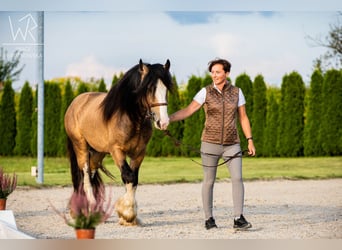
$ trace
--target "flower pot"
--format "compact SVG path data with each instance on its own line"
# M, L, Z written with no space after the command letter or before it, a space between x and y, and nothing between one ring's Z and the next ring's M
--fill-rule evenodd
M2 198L0 198L0 210L6 210L6 200L8 199Z
M79 239L94 239L95 237L95 229L75 229L76 233L76 238Z

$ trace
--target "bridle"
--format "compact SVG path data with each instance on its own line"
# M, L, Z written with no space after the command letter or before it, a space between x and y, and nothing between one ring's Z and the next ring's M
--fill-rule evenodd
M155 107L162 106L166 106L169 104L167 103L153 103L149 105L150 108Z
M151 120L157 122L155 118L155 114L156 113L152 112L151 108L155 107L164 106L168 106L168 103L164 102L165 103L153 103L149 104L149 106L146 116L146 118Z

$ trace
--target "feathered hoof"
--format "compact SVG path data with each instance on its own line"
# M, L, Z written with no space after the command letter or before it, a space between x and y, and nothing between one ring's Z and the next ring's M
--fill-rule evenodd
M139 225L139 222L137 218L137 203L131 200L129 201L123 198L125 198L126 197L121 197L116 201L115 205L115 209L118 215L119 219L119 223L120 225L129 226L134 226Z
M120 217L119 220L119 224L123 226L139 226L141 224L139 219L137 218L136 218L132 221L126 221L124 218Z

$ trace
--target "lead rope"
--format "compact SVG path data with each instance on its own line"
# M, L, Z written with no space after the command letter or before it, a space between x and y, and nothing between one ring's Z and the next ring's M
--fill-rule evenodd
M218 165L212 166L205 165L194 160L190 158L190 160L199 165L203 167L217 167L225 164L235 158L241 158L247 156L248 156L248 150L244 150L240 151L231 156L227 156L228 158ZM164 134L170 138L178 148L180 146L182 145L185 146L190 150L194 152L196 152L200 154L212 155L215 156L212 154L202 152L196 148L190 145L182 143L183 142L179 140L172 136L169 130L163 130Z

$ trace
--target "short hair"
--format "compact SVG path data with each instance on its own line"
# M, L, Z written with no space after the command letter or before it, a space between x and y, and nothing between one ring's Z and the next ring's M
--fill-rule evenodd
M223 68L225 72L230 72L231 67L231 63L228 61L224 59L218 58L217 58L213 60L208 63L209 66L208 67L209 72L211 72L212 67L217 64L219 64L223 65Z

